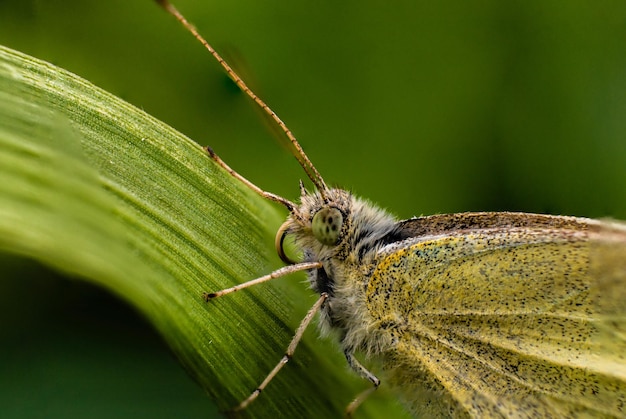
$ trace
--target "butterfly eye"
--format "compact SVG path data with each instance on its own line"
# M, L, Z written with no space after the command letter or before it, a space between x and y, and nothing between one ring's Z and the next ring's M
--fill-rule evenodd
M319 210L314 216L312 222L312 231L315 238L323 244L330 246L335 245L338 241L343 221L343 214L336 208L329 207Z

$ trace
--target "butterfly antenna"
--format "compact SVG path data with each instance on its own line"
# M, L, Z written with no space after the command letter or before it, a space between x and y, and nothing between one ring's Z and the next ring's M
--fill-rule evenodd
M186 28L208 51L218 62L237 86L249 96L264 112L270 116L286 135L296 151L296 158L308 176L323 196L328 189L323 179L308 157L291 131L273 110L259 97L249 88L243 80L232 68L200 34L194 26L167 0L154 0Z

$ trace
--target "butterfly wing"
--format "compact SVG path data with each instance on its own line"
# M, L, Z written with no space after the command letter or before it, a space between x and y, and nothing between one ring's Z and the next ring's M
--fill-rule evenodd
M624 417L626 401L626 228L620 225L576 218L504 213L480 213L429 217L402 222L396 234L408 236L384 248L367 290L369 312L377 314L378 328L389 343L385 358L392 380L404 393L414 409L432 415L488 417Z

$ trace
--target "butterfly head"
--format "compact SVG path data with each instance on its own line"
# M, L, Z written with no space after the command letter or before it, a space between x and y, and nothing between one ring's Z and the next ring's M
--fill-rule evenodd
M392 229L395 223L395 219L384 211L356 197L351 193L345 190L336 188L312 192L307 192L301 182L301 189L300 204L291 209L291 213L286 221L277 232L276 241L276 246L278 254L285 263L291 264L296 263L286 255L283 248L285 236L292 236L297 245L316 260L325 260L333 258L345 259L356 250L364 245L368 245Z

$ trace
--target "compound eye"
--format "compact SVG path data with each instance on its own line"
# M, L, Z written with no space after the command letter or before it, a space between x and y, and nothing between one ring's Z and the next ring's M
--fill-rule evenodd
M318 241L325 245L332 246L337 244L343 222L343 217L341 213L337 208L328 207L320 210L314 215L312 222L312 230L313 234Z

